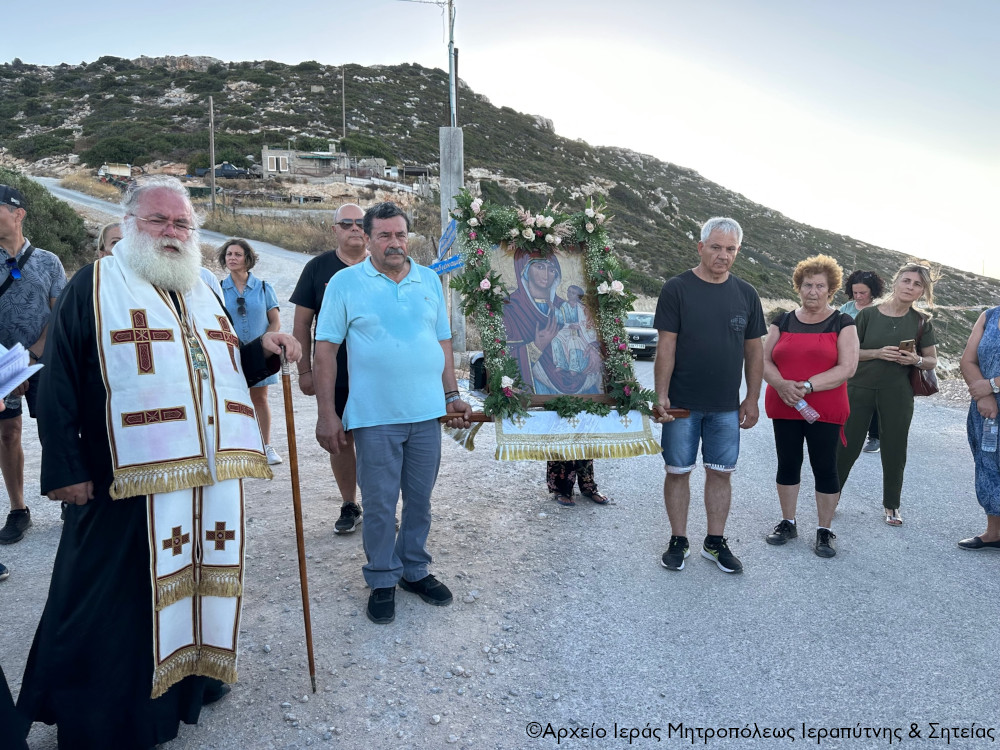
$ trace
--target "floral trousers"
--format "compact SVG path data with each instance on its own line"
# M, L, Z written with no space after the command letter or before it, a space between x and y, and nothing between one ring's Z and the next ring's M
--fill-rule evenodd
M594 476L594 467L593 460L584 460L560 461L547 461L547 486L550 493L571 497L574 489L574 484L578 482L581 493L588 495L598 492Z

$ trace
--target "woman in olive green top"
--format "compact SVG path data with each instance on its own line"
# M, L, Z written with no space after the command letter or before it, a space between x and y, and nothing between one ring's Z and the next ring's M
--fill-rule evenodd
M862 309L855 320L861 348L856 375L848 381L848 395L851 412L844 429L847 443L838 450L838 472L841 485L845 484L864 443L866 432L874 410L879 414L883 476L883 501L886 523L895 527L903 524L899 509L906 457L908 433L913 411L913 394L909 379L909 366L930 370L937 365L934 329L929 316L918 313L912 305L924 296L929 306L933 306L933 282L927 265L912 263L901 267L892 280L892 296L882 304ZM916 339L921 317L925 322L921 335L919 352L907 351L899 346L902 342Z

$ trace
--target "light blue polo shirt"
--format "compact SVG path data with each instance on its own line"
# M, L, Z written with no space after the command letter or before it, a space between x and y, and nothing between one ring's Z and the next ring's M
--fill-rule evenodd
M340 344L346 340L350 354L348 358L350 392L343 419L345 430L378 425L415 423L438 418L446 413L442 379L445 363L440 341L451 339L449 320L440 281L434 272L410 259L409 273L398 283L379 272L369 258L334 275L327 286L317 321L315 339Z

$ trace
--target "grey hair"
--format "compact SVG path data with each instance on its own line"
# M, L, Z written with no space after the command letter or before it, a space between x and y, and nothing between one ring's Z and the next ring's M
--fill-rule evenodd
M713 231L719 230L725 233L735 233L737 238L737 246L741 245L743 237L743 230L740 224L734 219L726 217L713 217L706 221L701 230L701 241L706 242Z
M130 184L123 195L121 204L127 216L134 214L142 195L153 190L164 189L173 192L182 198L188 206L194 228L198 228L200 223L193 207L188 190L177 178L167 175L151 175L139 178Z
M410 221L408 216L397 204L390 202L383 202L371 206L365 213L363 219L364 224L363 229L364 233L370 237L372 232L372 224L375 219L383 220L393 218L397 216L402 216L406 222L407 233L410 229Z

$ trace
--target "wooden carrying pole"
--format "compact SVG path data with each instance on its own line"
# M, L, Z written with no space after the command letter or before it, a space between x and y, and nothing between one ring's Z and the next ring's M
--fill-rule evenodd
M292 494L301 590L309 669L313 694L317 693L316 674L312 636L303 525L294 419L291 382L289 365L282 348L281 366L289 460L291 471Z

